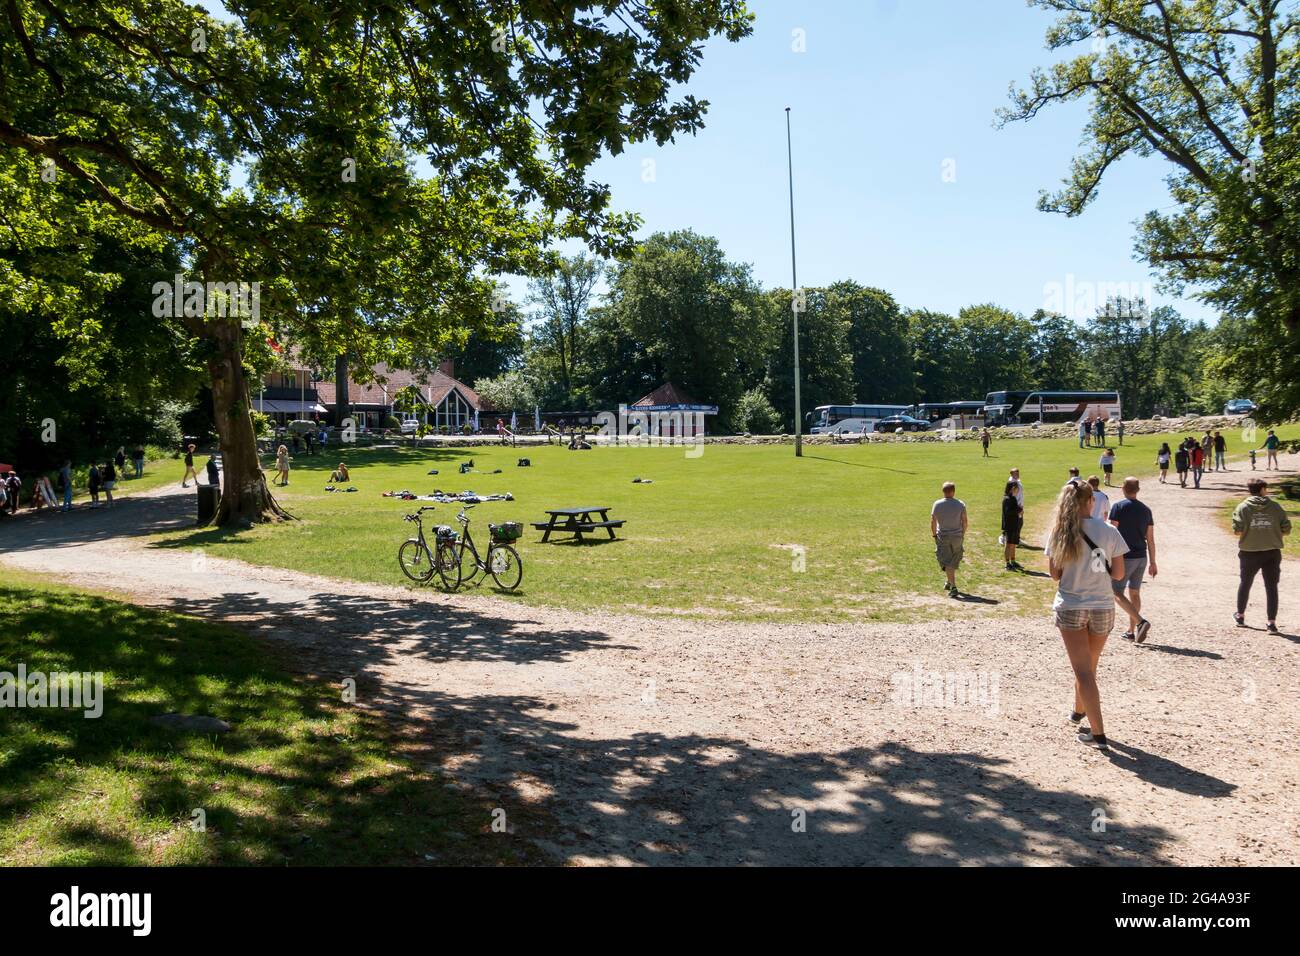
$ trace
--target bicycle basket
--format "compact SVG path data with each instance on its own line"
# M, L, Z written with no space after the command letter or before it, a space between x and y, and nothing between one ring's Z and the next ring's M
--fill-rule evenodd
M494 541L506 543L512 542L520 538L523 532L522 524L518 522L506 522L499 524L493 524L489 526L490 533Z
M441 525L435 528L435 535L438 540L453 540L459 535L451 526Z

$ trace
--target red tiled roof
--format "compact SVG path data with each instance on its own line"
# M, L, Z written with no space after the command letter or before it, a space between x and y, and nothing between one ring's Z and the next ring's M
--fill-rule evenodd
M697 404L694 399L689 396L671 382L667 382L654 391L635 402L632 407L667 405L692 405Z
M348 394L350 405L390 405L397 392L410 385L415 385L431 405L437 405L454 388L458 390L465 401L472 407L483 410L483 402L474 390L464 383L438 370L418 374L404 369L390 369L384 362L374 365L375 378L380 380L362 385L349 375ZM320 403L331 407L336 404L336 389L334 380L332 376L317 383L316 387Z

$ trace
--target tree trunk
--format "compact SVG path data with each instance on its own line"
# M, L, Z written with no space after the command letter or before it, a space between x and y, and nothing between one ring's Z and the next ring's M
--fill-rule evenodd
M342 354L336 357L335 370L336 402L334 424L341 428L350 414L350 399L348 387L348 360L346 355Z
M244 525L292 518L276 502L268 487L258 456L255 433L251 417L250 390L242 362L242 330L239 322L210 322L204 330L212 349L208 364L212 387L214 418L220 441L223 465L221 501L212 525Z

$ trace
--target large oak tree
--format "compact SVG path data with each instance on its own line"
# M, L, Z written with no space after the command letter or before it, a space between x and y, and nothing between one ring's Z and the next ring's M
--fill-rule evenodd
M304 355L403 362L450 332L489 321L495 273L538 271L554 238L580 238L601 256L625 252L636 218L610 212L610 192L586 173L597 156L649 138L660 144L702 126L706 105L681 90L699 63L703 41L718 33L736 41L750 32L750 17L741 0L415 0L406 4L371 0L227 0L228 21L179 0L0 0L0 147L27 157L26 189L54 188L145 233L180 241L194 281L261 281L261 327L211 315L169 316L202 342L227 477L217 521L259 521L279 515L257 459L250 413L250 374L268 338L291 344Z
M1278 418L1300 410L1300 95L1300 13L1293 0L1029 0L1032 5L1061 14L1046 38L1050 50L1075 52L1049 69L1035 71L1028 88L1012 92L1013 105L1000 114L1003 121L1029 120L1056 103L1084 100L1090 105L1085 144L1061 190L1041 197L1040 209L1076 216L1093 200L1110 166L1129 155L1163 157L1172 168L1167 181L1173 205L1147 212L1138 225L1137 252L1160 271L1173 291L1188 289L1232 317L1251 321L1254 333L1222 361L1222 370L1253 391L1266 413Z

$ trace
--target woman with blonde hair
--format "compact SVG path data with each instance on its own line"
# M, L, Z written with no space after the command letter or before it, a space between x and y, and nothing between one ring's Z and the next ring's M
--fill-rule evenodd
M345 463L340 462L335 471L331 474L330 479L331 483L346 483L350 481L350 474Z
M289 467L289 453L286 445L282 444L278 446L276 462L277 468L277 476L280 480L280 484L283 486L288 484Z
M1107 746L1096 674L1101 654L1115 620L1115 599L1111 582L1124 579L1124 554L1130 549L1119 530L1092 516L1094 505L1093 490L1087 482L1072 478L1060 491L1045 546L1051 577L1059 585L1053 604L1055 619L1075 676L1074 703L1070 720L1076 724L1086 716L1090 727L1081 727L1077 739L1082 743L1103 748Z

